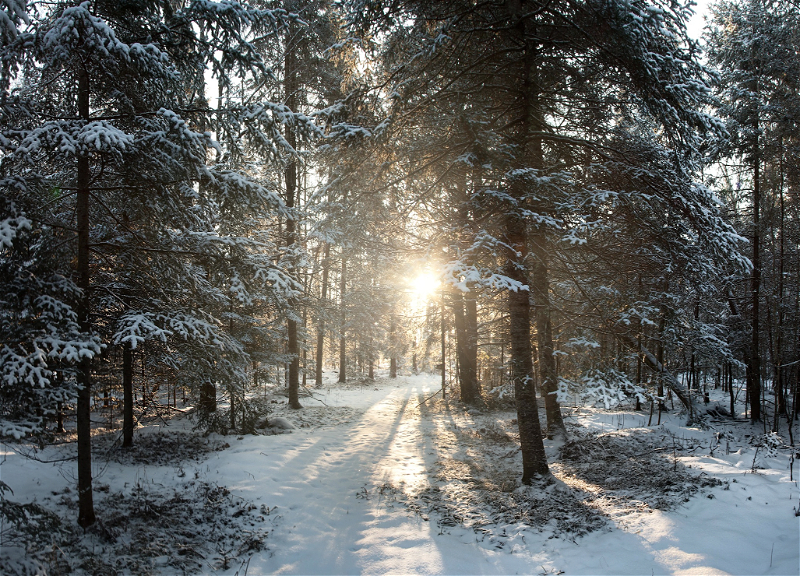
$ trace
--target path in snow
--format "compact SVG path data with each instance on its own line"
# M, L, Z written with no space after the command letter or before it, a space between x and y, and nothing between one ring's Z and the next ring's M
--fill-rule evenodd
M429 439L421 433L418 404L421 395L428 396L438 383L436 377L399 379L397 387L357 392L369 406L355 423L308 431L301 429L289 435L255 438L265 446L259 460L242 462L236 446L219 454L219 462L211 465L223 470L229 489L255 496L270 507L276 505L283 518L268 545L276 554L273 558L263 559L262 570L278 573L419 573L465 571L460 562L453 566L437 550L436 527L404 512L386 509L377 496L363 493L365 485L385 482L412 484L425 481L426 471L424 453ZM240 449L249 451L250 447L242 441ZM251 570L259 571L254 557Z
M308 426L278 436L219 436L214 442L231 445L201 461L185 459L170 463L126 464L98 459L93 463L97 489L133 492L140 484L168 498L193 478L229 488L232 495L271 509L262 529L275 528L265 542L267 548L240 565L216 573L256 576L267 574L554 574L765 574L800 574L800 526L793 507L800 507L798 482L789 478L789 450L764 459L762 469L751 471L756 455L750 440L759 430L739 421L730 451L720 446L710 454L714 431L684 427L678 414L667 414L663 426L645 429L641 412L582 409L578 420L583 430L640 436L651 432L688 440L697 448L672 457L697 471L728 482L692 499L674 510L633 510L624 502L604 507L610 527L577 539L553 538L547 525L542 532L515 520L493 526L490 537L463 526L445 526L437 512L414 513L402 503L412 501L395 492L379 493L384 484L413 493L429 484L453 488L453 483L441 474L444 467L465 461L505 477L504 469L517 470L519 454L503 443L503 467L474 433L498 417L508 424L513 413L471 415L453 405L447 410L440 403L420 414L419 401L439 389L439 378L430 374L378 380L374 385L331 385L314 392L319 399L304 399L305 410L288 413L282 405L277 412ZM0 473L19 501L52 501L74 492L75 462L48 463L27 459L8 449ZM186 420L154 424L139 434L173 433L192 425ZM620 425L620 414L635 423L633 428ZM61 449L55 446L47 457L58 457ZM237 525L241 532L252 529L243 521ZM211 571L216 559L206 558Z
M429 522L392 499L386 499L374 488L386 482L410 487L426 483L434 461L440 456L431 433L441 419L433 417L420 418L419 401L438 389L438 376L418 375L356 389L329 388L324 399L333 415L339 406L354 406L338 424L298 429L287 435L246 437L231 441L231 448L217 453L201 466L203 474L259 505L276 506L275 532L266 540L267 550L250 558L247 574L447 574L514 573L621 574L701 573L706 574L795 574L796 557L797 529L789 505L774 508L779 516L746 499L749 493L773 501L797 494L797 488L766 470L760 476L738 477L752 490L748 492L715 490L716 499L695 498L684 508L666 513L659 511L613 519L610 531L595 532L572 542L530 530L510 539L502 551L477 541L474 531L457 526L442 534L433 516ZM736 524L756 526L756 531L748 530L746 543ZM727 468L714 472L724 479L731 469ZM307 407L320 403L306 398Z

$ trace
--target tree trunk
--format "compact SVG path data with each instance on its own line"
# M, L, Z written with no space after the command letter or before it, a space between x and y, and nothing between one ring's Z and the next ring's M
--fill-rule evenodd
M660 375L660 384L661 388L659 395L663 395L663 385L666 384L669 389L673 392L688 411L690 416L690 422L694 413L694 409L691 402L691 398L683 389L674 375L667 371L663 363L663 352L659 350L656 356L629 335L622 333L617 335L631 348L635 349L641 354L644 361L650 368Z
M480 391L477 376L477 316L474 286L471 291L463 294L457 290L453 295L453 305L456 333L456 348L459 371L458 376L462 402L473 404L480 400Z
M778 433L779 423L779 413L789 414L786 405L784 377L786 370L783 366L784 358L783 350L784 314L785 235L784 170L784 157L783 142L781 138L779 203L779 245L778 290L777 307L778 322L776 338L775 371L773 382L775 394L775 417L773 430ZM791 434L791 420L788 419L790 436Z
M133 443L134 420L133 415L133 353L129 344L124 344L123 353L123 440L122 447L131 447Z
M733 368L732 364L728 363L728 388L730 404L730 410L731 416L734 420L736 418L735 401L734 387L733 380Z
M342 253L340 284L341 321L340 330L339 363L339 370L338 383L346 383L346 322L347 318L345 302L346 286L346 279L347 269L345 256Z
M79 388L76 408L77 430L79 525L85 528L93 524L96 520L93 504L92 473L91 466L91 359L84 357L79 361L77 379ZM89 249L90 231L89 203L90 195L90 166L88 157L79 156L77 163L77 181L76 208L78 244L77 257L78 286L81 291L77 308L78 323L82 332L87 336L91 331L90 310L91 306L90 283L90 253ZM88 72L82 69L79 74L78 99L78 112L81 119L87 122L90 118L90 89Z
M236 409L237 407L235 393L235 386L231 386L229 390L230 400L230 426L231 430L236 431Z
M531 242L534 259L532 270L531 286L536 308L537 343L538 347L540 377L542 381L542 395L545 400L547 423L547 437L553 439L566 440L566 431L557 397L557 378L552 335L551 312L549 293L549 277L547 253L548 241L544 230L539 229L532 235Z
M288 376L288 405L294 409L302 408L299 399L299 354L297 321L294 310L297 305L296 299L292 298L289 303L289 313L287 319L287 327L288 353L290 357ZM293 156L289 161L284 173L286 188L286 202L287 212L286 231L287 247L290 253L295 250L297 245L295 202L297 187L297 166ZM285 73L284 77L286 98L286 105L293 113L297 110L297 91L298 85L297 74L296 51L292 43L296 32L296 27L295 23L290 23L287 33L287 41L285 59ZM291 124L286 124L286 141L295 151L297 145L295 132ZM296 258L290 254L291 264L290 272L294 277L297 273L296 266Z
M530 283L527 276L528 254L527 224L515 206L510 206L505 218L506 276L526 289L508 290L508 309L510 317L511 379L514 386L523 465L522 483L528 484L541 477L550 475L543 444L536 397L531 337ZM508 140L516 155L515 167L523 170L542 169L544 164L541 141L531 134L533 130L542 130L544 126L531 127L532 121L543 122L539 99L540 88L535 78L539 52L535 44L537 36L530 19L525 18L524 9L516 0L508 0L505 7L512 22L509 32L523 49L519 62L519 74L511 87L516 99L517 116ZM510 181L509 192L516 204L526 202L528 184L522 178L515 178Z
M760 237L760 162L759 139L756 134L753 149L753 193L752 197L753 217L752 263L753 267L751 279L751 344L747 366L747 390L751 407L750 418L753 423L761 421L761 366L760 343L760 298L761 276ZM756 120L756 132L758 129L759 120ZM754 93L758 93L757 87Z
M522 483L529 484L537 477L550 475L544 450L538 412L538 406L535 391L533 372L533 359L531 347L529 293L525 289L508 292L508 308L510 317L511 363L511 377L514 387L523 463ZM525 247L524 223L511 216L507 227L509 240L515 238L515 242L508 244L524 255ZM506 274L514 280L526 285L524 274L519 264L510 258Z
M466 338L466 358L467 362L463 369L467 371L466 378L472 390L472 396L476 402L481 400L481 392L478 369L478 330L477 307L477 296L475 286L468 284L469 291L464 296L465 302Z
M64 414L62 402L59 401L57 404L56 427L56 431L59 435L65 433L64 422Z
M203 414L209 414L216 411L217 407L216 396L216 388L214 384L208 381L201 385L198 407Z
M665 409L664 400L665 395L664 386L663 368L665 364L664 357L664 353L665 349L664 342L666 322L666 313L662 307L659 320L659 327L656 345L655 366L658 368L654 368L651 362L651 366L657 373L658 383L657 387L658 405L658 413L657 424L660 425L661 415Z
M440 336L441 354L441 386L443 398L446 398L446 342L445 319L445 306L444 291L442 291L441 300Z
M316 355L315 378L315 384L318 388L322 386L324 356L325 316L325 309L327 301L329 266L330 245L326 242L324 246L322 265L321 294L321 305L323 309L320 313L318 324Z

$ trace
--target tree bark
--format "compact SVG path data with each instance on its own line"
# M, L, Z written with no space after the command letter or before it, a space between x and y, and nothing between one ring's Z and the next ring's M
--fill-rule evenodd
M751 278L750 294L751 298L751 345L747 359L746 374L747 391L751 406L750 419L753 423L761 421L761 365L760 342L760 323L761 253L760 244L761 237L760 224L760 207L761 193L760 170L760 142L758 134L760 121L756 112L752 150L753 186L752 200L753 216L752 261L753 268ZM751 87L754 95L759 93L758 80L754 80Z
M345 302L347 266L344 254L342 254L340 282L340 302L341 308L340 312L341 316L340 333L339 360L339 370L338 383L346 383L346 322L347 318Z
M538 477L550 475L543 444L533 374L533 359L531 347L529 294L526 289L508 292L508 307L510 318L511 364L511 378L514 386L517 415L523 463L522 483L529 484ZM524 259L526 241L523 222L519 222L517 218L510 216L507 226L507 234L509 245L522 255L519 259ZM507 276L523 285L527 284L523 270L516 258L510 258L507 268Z
M288 376L288 405L294 409L302 408L299 399L299 353L297 320L295 314L297 303L296 298L291 298L289 304L289 313L287 319L287 335L288 353L290 357ZM288 215L286 223L286 235L287 247L290 253L295 250L297 242L295 204L295 199L297 191L297 168L294 155L289 160L284 173L286 188L286 196L285 201ZM290 23L287 34L284 77L286 96L286 105L292 112L296 112L298 87L296 53L295 47L292 43L296 32L296 27L295 23ZM292 149L292 155L295 153L297 144L295 132L291 124L286 124L286 141ZM290 274L296 275L296 259L294 255L290 254L291 267Z
M316 363L315 370L315 384L318 388L322 386L324 355L325 319L325 313L324 308L326 308L328 287L329 265L330 245L326 242L324 245L322 265L321 294L321 304L324 310L320 312L317 330Z
M540 229L533 233L531 242L534 259L532 270L531 287L533 294L536 311L537 342L542 393L545 401L547 424L547 437L553 439L566 440L566 431L557 397L557 378L552 334L551 309L549 294L549 276L547 252L548 242L545 231Z
M391 314L390 323L390 378L397 378L397 356L395 348L396 346L396 318L394 314Z
M208 381L201 385L198 406L201 412L207 415L216 411L217 407L216 396L216 388L214 384Z
M459 370L459 384L462 402L473 404L480 400L480 391L477 376L477 326L475 294L474 289L466 293L457 291L452 294L453 300L453 308L456 332L456 347Z
M466 332L467 337L466 344L466 355L468 362L468 370L467 379L472 389L472 394L475 401L481 401L481 391L478 368L478 329L477 306L477 293L474 285L468 284L469 291L464 295L465 305L465 310Z
M77 429L78 470L79 525L85 528L93 524L96 520L93 504L92 473L91 468L91 359L84 357L79 361L77 378L79 387L76 410ZM78 243L77 262L78 287L81 291L77 308L78 322L82 332L87 336L91 331L90 311L91 307L90 282L90 253L89 249L90 231L89 203L90 197L90 166L88 157L79 156L77 162L77 181L76 208ZM80 70L79 75L78 98L78 112L81 119L87 122L90 118L90 89L89 76L87 70Z
M131 447L133 443L134 420L133 415L133 353L129 344L124 344L123 353L123 440L122 447Z
M522 482L528 484L540 477L550 476L543 444L536 397L531 337L530 282L527 275L528 249L527 223L515 206L509 206L504 223L506 246L506 275L525 289L508 290L508 309L510 317L511 377L514 386L523 464ZM515 0L507 0L506 9L513 24L508 31L523 49L519 57L519 74L510 87L515 95L516 118L509 136L509 143L515 152L515 167L523 170L544 168L541 141L532 135L532 129L541 129L545 126L531 127L532 121L543 122L539 99L539 87L534 79L539 54L536 40L537 36L524 13L526 8ZM519 177L510 181L509 192L515 203L525 203L527 196L526 182Z

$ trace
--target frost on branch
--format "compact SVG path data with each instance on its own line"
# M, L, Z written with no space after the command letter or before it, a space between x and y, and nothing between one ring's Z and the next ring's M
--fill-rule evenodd
M132 146L135 139L106 121L96 121L85 123L74 121L48 121L25 133L14 150L15 156L33 161L34 155L42 151L52 150L62 154L77 155L87 155L93 153L105 153L120 157L122 153Z
M139 343L143 342L150 339L166 342L167 338L174 333L158 325L156 321L165 319L158 315L138 312L134 311L129 311L122 316L118 322L118 329L113 338L114 344L128 344L131 349L136 349Z
M18 437L39 432L43 429L45 418L54 414L59 403L70 403L75 397L76 385L74 377L77 363L86 358L92 358L102 350L97 336L82 333L77 323L77 316L71 304L80 292L67 278L54 274L46 275L32 263L18 258L20 254L13 249L7 249L0 259L0 357L0 435ZM21 241L29 240L27 231Z

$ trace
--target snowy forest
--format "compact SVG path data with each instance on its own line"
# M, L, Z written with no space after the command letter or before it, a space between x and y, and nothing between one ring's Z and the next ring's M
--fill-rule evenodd
M798 574L800 493L793 477L800 390L800 2L793 0L710 0L701 36L688 32L697 7L689 0L149 0L0 0L0 574L524 573L529 574Z

